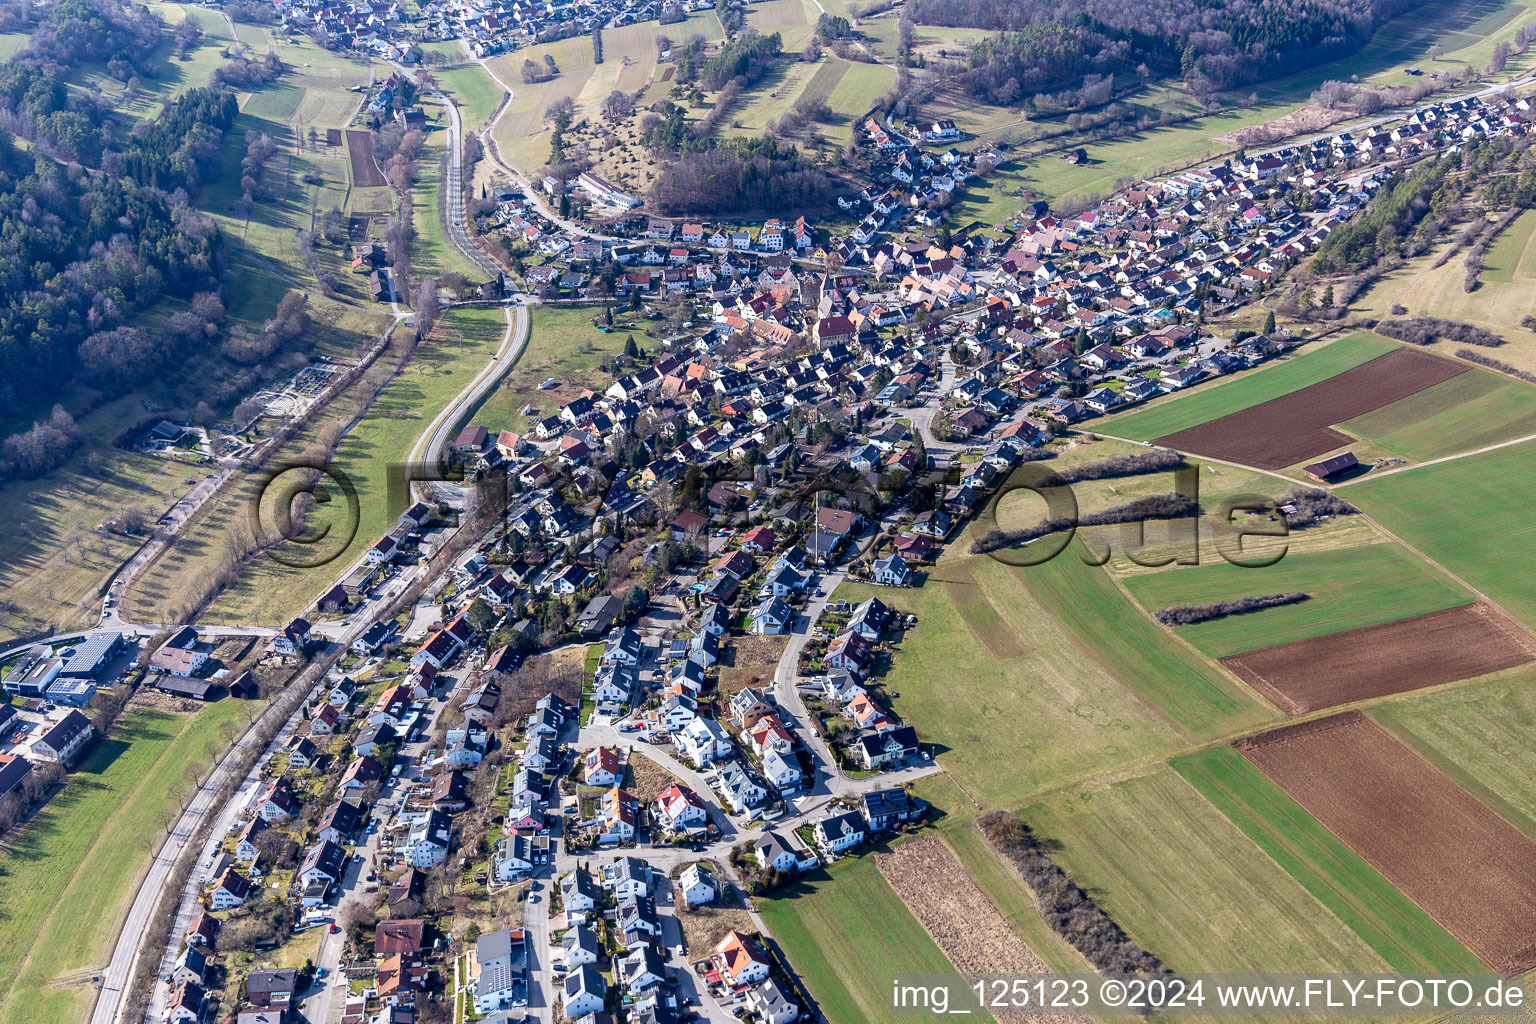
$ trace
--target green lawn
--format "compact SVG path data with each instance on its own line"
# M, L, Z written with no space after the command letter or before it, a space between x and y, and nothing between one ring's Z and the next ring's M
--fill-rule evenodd
M1176 971L1292 971L1375 972L1387 969L1383 959L1174 771L1167 766L1090 792L1064 794L1022 812L1025 819L1053 847L1052 856L1136 941Z
M828 871L811 874L756 904L769 932L806 985L822 1012L835 1024L878 1024L912 1019L892 1014L891 984L895 974L953 974L952 965L884 879L871 857L843 860Z
M1261 722L1272 715L1259 701L1192 651L1186 649L1132 603L1103 568L1085 565L1078 556L1083 544L1079 539L1059 556L1043 564L1015 570L1019 586L1026 587L1049 612L1074 635L1088 658L1103 666L1188 737L1210 737Z
M485 271L465 257L447 237L443 214L445 198L443 188L446 177L446 130L428 132L426 148L418 164L418 180L412 189L414 241L412 248L414 268L418 278L456 271L477 282L485 280ZM429 121L441 110L440 104L423 103ZM441 116L443 125L447 125L447 116L445 112Z
M1536 481L1536 443L1528 443L1362 482L1345 490L1345 495L1390 530L1487 595L1506 610L1530 625L1536 625L1536 521L1530 516L1528 495Z
M1475 368L1418 393L1340 424L1340 428L1349 434L1372 441L1391 452L1413 460L1428 460L1536 434L1536 388L1508 377Z
M1439 769L1453 781L1530 836L1536 839L1536 754L1529 739L1536 727L1536 671L1526 665L1473 684L1382 704L1370 710L1371 717Z
M161 810L180 808L170 792L184 781L188 765L208 765L207 744L225 748L219 727L253 709L253 705L228 699L186 716L137 709L125 715L110 739L99 742L61 790L0 857L5 883L0 888L0 914L9 940L0 949L0 1019L5 1024L71 1024L86 1019L94 994L90 973L106 962L116 938L117 923L130 905L137 881L164 835L159 820Z
M485 126L503 100L504 93L479 64L473 64L462 67L433 72L433 76L446 91L452 94L458 106L466 129L476 131Z
M1397 620L1472 602L1474 596L1401 546L1390 542L1321 550L1292 551L1272 566L1248 570L1220 560L1199 566L1182 566L1128 577L1124 584L1149 612L1179 604L1199 604L1245 597L1301 591L1312 596L1305 602L1178 627L1174 631L1207 655L1223 657L1287 642Z
M1235 825L1372 948L1395 972L1429 974L1481 971L1481 963L1452 936L1231 747L1218 747L1173 760L1173 767Z
M1393 343L1366 332L1356 332L1320 347L1303 349L1300 354L1235 376L1195 386L1192 390L1158 400L1142 410L1105 418L1099 423L1102 431L1111 435L1149 440L1187 429L1323 381L1399 347Z
M474 416L494 431L502 429L521 430L544 417L557 413L560 404L574 399L584 388L601 392L612 380L600 370L602 359L622 353L629 337L634 337L638 349L648 349L654 343L642 333L645 322L619 305L615 310L613 330L605 334L592 325L594 317L605 326L602 307L594 305L568 306L541 304L531 309L530 336L525 355L503 381L502 386L489 393ZM537 385L552 376L559 386L541 391ZM521 414L523 406L531 404L535 410L526 417Z
M922 588L901 590L846 584L838 588L837 597L857 602L872 595L918 618L918 624L906 633L882 682L898 715L915 726L924 742L940 745L938 760L972 798L989 807L1017 808L1049 787L1088 778L1129 761L1165 756L1180 743L1175 730L1067 627L1020 580L1016 570L985 557L943 558ZM998 771L999 756L1007 757L1007 771Z
M437 415L485 366L504 338L507 323L501 308L463 308L449 310L431 340L423 343L409 366L385 388L364 418L342 440L332 465L354 483L359 496L360 520L349 544L329 563L312 569L288 567L270 558L258 558L235 585L223 593L210 611L216 621L281 623L304 608L390 526L406 505L403 494L392 494L389 486L390 468L402 463L415 441ZM345 502L330 502L337 530L344 527Z

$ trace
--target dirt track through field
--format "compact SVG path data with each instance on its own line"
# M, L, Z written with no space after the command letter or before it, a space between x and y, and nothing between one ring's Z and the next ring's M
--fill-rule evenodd
M1328 379L1249 408L1155 439L1159 445L1269 470L1279 470L1351 444L1355 439L1329 426L1381 408L1467 371L1468 367L1414 349L1400 348Z
M1536 644L1516 625L1486 603L1476 603L1390 622L1277 645L1220 659L1223 665L1291 716L1365 699L1471 678L1536 661Z
M993 904L970 877L952 850L935 834L895 846L893 852L874 855L879 871L960 974L1042 973L1049 970L1041 959L1018 937ZM1044 1021L1048 1018L1032 1013L995 1014L999 1019ZM1092 1024L1086 1016L1049 1017L1049 1021L1070 1024Z
M353 186L358 187L373 187L382 186L387 183L373 156L370 132L363 131L347 130L346 136Z
M1239 752L1495 971L1516 972L1536 968L1536 844L1358 711L1279 729L1234 743Z

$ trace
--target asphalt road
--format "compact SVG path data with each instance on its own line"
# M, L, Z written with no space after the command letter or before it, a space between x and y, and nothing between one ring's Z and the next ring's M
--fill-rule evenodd
M111 958L102 973L102 985L92 1013L91 1024L114 1024L122 1018L127 986L134 975L151 919L181 848L208 815L218 813L225 829L247 799L252 776L244 780L234 799L217 808L213 795L225 784L238 748L255 740L249 731L222 761L195 795L151 864L119 932ZM508 329L494 358L438 417L408 453L411 465L418 465L429 452L435 461L456 422L474 406L519 359L529 339L529 315L520 295L512 298L506 306ZM450 237L466 256L489 275L500 276L500 269L472 244L465 229L461 187L462 159L460 116L454 103L439 93L450 113L449 139L448 224ZM351 624L327 631L341 644L348 644L371 623L367 616L352 616ZM212 479L200 486L199 504L218 490ZM178 917L185 926L185 894ZM245 631L259 635L271 633L252 627ZM191 516L177 516L178 527ZM195 871L191 888L195 901ZM216 828L213 839L223 838ZM206 850L198 856L206 861Z

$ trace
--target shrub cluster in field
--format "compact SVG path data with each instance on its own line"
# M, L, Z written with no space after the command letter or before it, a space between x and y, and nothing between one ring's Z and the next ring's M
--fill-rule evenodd
M1063 469L1058 474L1065 483L1129 476L1175 469L1182 459L1181 454L1171 449L1160 448L1144 453L1109 457L1104 459Z
M1160 623L1170 626L1185 625L1302 602L1311 596L1303 591L1246 597L1234 600L1225 600L1201 604L1186 604L1172 606L1155 611L1154 616Z
M989 842L1015 866L1034 894L1047 923L1104 974L1164 975L1171 973L1155 956L1139 947L1042 849L1027 824L1012 814L994 810L978 819L978 825Z
M1276 507L1290 506L1293 511L1283 513L1287 526L1294 529L1305 528L1326 517L1357 514L1359 510L1348 502L1326 490L1304 487L1294 487L1284 496L1276 500Z
M1196 516L1199 511L1198 501L1176 491L1144 497L1115 507L1073 518L1043 520L1034 526L1012 530L991 530L980 536L970 547L971 554L981 554L1027 543L1053 533L1072 529L1079 526L1095 526L1134 522L1150 519L1168 519Z
M1511 376L1530 384L1536 384L1536 375L1519 369L1507 363L1486 356L1469 349L1459 349L1455 354L1459 358Z
M1410 319L1388 319L1380 321L1375 328L1377 333L1411 344L1423 346L1438 340L1452 340L1482 347L1500 347L1505 341L1495 333L1468 323L1432 317L1419 317Z

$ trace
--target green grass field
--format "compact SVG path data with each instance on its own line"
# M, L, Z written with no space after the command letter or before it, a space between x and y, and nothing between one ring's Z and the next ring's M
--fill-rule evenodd
M4 1024L74 1024L86 1018L95 992L90 973L105 963L116 940L117 923L132 901L135 885L164 836L160 821L161 810L180 811L171 790L184 783L187 766L209 764L209 743L222 750L226 744L219 731L226 721L240 724L254 705L228 699L186 716L136 709L125 714L110 739L99 741L66 784L0 856L5 882L0 888L0 915L10 939L0 952L0 1021Z
M599 370L603 358L623 353L627 337L634 336L639 348L648 348L652 342L641 333L644 323L626 311L615 310L614 329L608 333L599 332L590 321L603 313L599 306L563 306L542 304L531 309L530 336L526 353L498 388L489 393L473 417L494 430L507 429L522 430L532 422L558 411L559 403L573 399L583 389L603 390L612 380ZM553 376L560 386L541 392L537 384ZM536 411L525 418L519 411L530 403Z
M1343 431L1371 441L1393 453L1414 460L1428 460L1536 434L1536 388L1504 376L1474 368L1426 390L1340 424Z
M1322 346L1303 349L1300 354L1230 377L1199 385L1190 390L1160 399L1145 408L1100 420L1104 433L1137 439L1154 439L1213 420L1320 382L1393 350L1397 345L1367 332L1356 332Z
M446 313L440 332L421 346L409 366L383 390L369 412L341 442L331 464L353 482L359 495L360 518L355 535L334 561L312 569L293 568L261 556L249 566L239 582L222 594L209 612L212 621L280 623L302 610L391 525L405 506L404 495L389 494L390 467L402 463L415 441L437 415L487 363L505 337L506 321L501 308L457 308ZM344 502L333 502L332 508L337 517L345 514Z
M1388 542L1360 546L1291 552L1274 565L1249 570L1221 560L1199 566L1183 566L1127 577L1125 585L1148 612L1180 604L1198 604L1253 596L1301 591L1313 595L1305 602L1178 627L1175 632L1206 654L1221 657L1311 637L1373 625L1469 603L1474 596L1401 546Z
M1529 625L1536 625L1536 523L1529 514L1527 496L1536 478L1536 441L1361 482L1346 489L1345 495L1390 530L1463 579Z
M458 106L466 128L472 131L477 131L488 123L504 97L502 90L477 63L462 67L434 72L433 76L446 91L452 94Z
M1218 747L1173 760L1173 768L1246 835L1383 958L1391 970L1406 973L1477 972L1481 962L1430 917L1231 747Z
M1536 840L1536 757L1529 739L1536 726L1536 671L1526 665L1465 686L1381 704L1371 709L1369 715L1449 777L1454 782Z
M1017 585L1024 587L1073 635L1088 657L1102 665L1185 735L1196 737L1212 736L1259 723L1274 714L1243 689L1178 642L1133 604L1103 568L1087 566L1077 556L1082 543L1079 539L1059 556L1041 565L1017 569Z
M412 190L414 239L412 253L416 277L437 276L454 271L464 274L471 281L484 281L486 273L463 255L447 236L443 212L446 199L443 191L447 170L446 165L447 113L441 112L440 119L444 130L427 132L427 145L418 166L418 179ZM423 108L430 122L442 110L440 103L424 103Z
M1089 792L1065 793L1022 814L1043 839L1058 844L1051 854L1139 944L1177 971L1290 971L1369 972L1385 970L1385 961L1171 768L1166 767Z
M87 443L63 466L42 479L13 482L0 489L0 517L14 525L0 534L0 584L7 598L0 615L0 639L35 633L49 623L59 629L83 627L98 620L101 589L108 577L142 545L148 536L127 537L97 529L104 521L118 517L125 508L140 507L150 525L203 476L204 469L124 450L111 443L113 437L139 415L135 398L129 395L80 418L79 425Z
M925 742L940 744L939 761L972 798L989 807L1017 808L1049 787L1088 778L1127 762L1164 756L1180 744L1176 731L1080 642L1018 578L1016 570L984 557L943 558L922 588L899 591L844 583L837 597L856 601L872 595L919 618L895 652L892 668L882 681L898 715L915 726ZM1000 755L1008 760L1008 771L997 771Z
M285 82L279 81L268 85L251 95L243 108L245 112L261 117L285 121L294 116L305 97L305 88Z
M758 899L757 908L769 931L832 1024L875 1024L909 1019L891 1013L891 979L898 973L948 974L954 971L948 960L881 875L871 857L843 860L828 870L805 877L767 899Z

